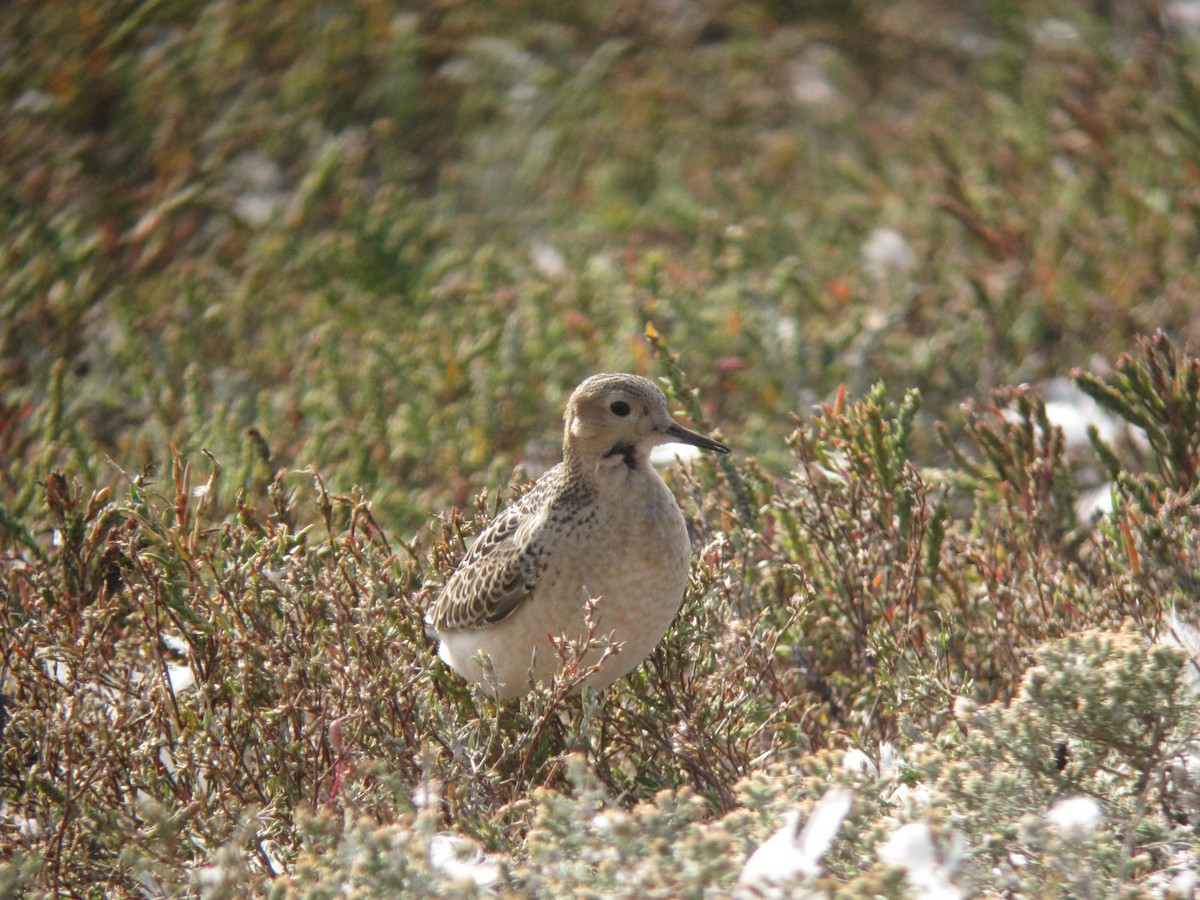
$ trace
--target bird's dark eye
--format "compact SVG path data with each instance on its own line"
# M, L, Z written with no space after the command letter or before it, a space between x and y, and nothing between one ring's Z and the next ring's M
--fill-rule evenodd
M630 415L631 408L627 402L618 400L611 403L610 405L610 409L616 416L623 417Z

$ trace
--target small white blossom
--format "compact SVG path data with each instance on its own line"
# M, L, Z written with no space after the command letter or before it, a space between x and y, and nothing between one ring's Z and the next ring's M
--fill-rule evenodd
M1058 18L1046 18L1034 24L1031 30L1032 37L1037 44L1048 49L1064 49L1080 43L1081 37L1079 30L1075 25L1066 20Z
M899 232L889 228L875 228L861 247L861 252L864 268L873 277L880 281L909 275L916 266L916 256L908 242Z
M0 802L0 823L7 827L15 826L18 834L25 837L35 837L40 833L41 829L37 820L26 817L15 811L10 809L6 802Z
M847 751L843 759L843 767L846 771L866 773L877 779L884 780L890 780L895 776L900 757L894 746L888 742L884 742L880 744L878 764L873 760L861 749L853 748Z
M883 779L892 779L896 775L901 757L894 745L889 742L883 742L880 744L879 767L879 777Z
M1167 886L1165 895L1170 898L1186 898L1190 900L1195 897L1197 888L1200 884L1200 875L1192 869L1184 869L1175 874Z
M687 463L693 461L701 455L700 448L686 444L671 443L659 445L653 448L648 458L652 466L665 467L680 463Z
M1060 800L1051 807L1046 814L1047 822L1064 834L1076 837L1083 837L1093 832L1103 823L1104 813L1100 803L1093 798L1080 796Z
M435 782L425 782L416 785L413 789L412 800L414 807L419 810L433 808L440 802L440 786Z
M1082 491L1075 505L1076 514L1081 521L1091 521L1096 517L1112 513L1114 509L1114 485L1110 482L1086 491Z
M1184 670L1184 679L1194 694L1200 694L1200 631L1194 623L1183 621L1179 617L1176 609L1172 608L1164 620L1165 629L1161 631L1157 639L1157 643L1168 646L1174 646L1184 651L1187 656L1187 663Z
M54 95L47 92L32 90L25 90L16 100L11 107L14 112L22 112L41 113L50 110L55 104Z
M799 877L817 877L822 871L820 860L827 852L851 807L853 795L850 791L837 789L826 792L801 828L800 813L794 812L785 813L783 826L757 849L747 860L737 881L742 885L770 883L780 884Z
M776 337L785 345L790 345L794 344L799 333L799 328L796 320L790 316L778 315L774 320L774 329Z
M953 705L953 713L956 718L960 719L968 717L975 713L978 708L978 703L971 698L964 696L959 696L955 698Z
M486 888L496 883L500 876L499 865L472 843L457 836L445 834L436 834L431 839L429 847L430 866L455 881L472 881L477 887Z
M166 669L172 690L176 695L195 687L196 681L195 674L189 665L176 665L167 663Z
M1166 4L1162 11L1163 18L1180 29L1193 35L1200 34L1200 0L1175 0L1177 1Z
M70 687L74 678L73 671L71 667L67 662L47 657L43 651L39 651L38 655L43 657L43 666L48 676L64 687Z
M283 565L275 567L262 567L262 573L271 583L277 587L282 587L284 577L291 568L291 562L285 562Z
M1066 378L1054 378L1042 385L1042 391L1046 399L1045 409L1049 421L1063 430L1065 440L1068 447L1082 447L1088 445L1087 429L1089 425L1094 425L1103 441L1112 443L1121 433L1125 426L1122 421L1099 406L1094 399L1082 391Z
M159 638L166 647L181 655L186 656L189 650L189 644L185 639L175 634L169 632L159 631Z
M868 772L876 777L878 776L878 769L874 763L864 751L858 748L851 748L844 756L842 765L844 770L857 773Z
M625 826L629 820L626 813L620 810L606 809L598 813L593 817L592 826L596 831L602 834L609 834L616 828Z
M890 800L897 805L906 815L919 815L929 808L933 797L931 790L927 784L920 783L913 785L900 783L895 784L890 794Z
M233 211L247 226L260 227L268 223L283 206L286 199L285 188L285 174L279 164L260 154L249 153L236 159L229 165L229 173L234 181L240 183L242 190L233 203Z
M152 872L143 870L136 872L135 877L138 882L143 888L143 894L146 896L166 896L166 892L157 878Z
M816 110L828 107L838 102L842 96L831 76L841 60L837 49L821 44L811 44L804 51L787 65L792 99L798 106Z
M959 900L963 894L952 882L952 876L963 850L961 838L956 838L943 859L939 859L939 853L929 826L920 822L913 822L899 828L877 852L882 863L904 869L907 882L914 896L923 900Z
M540 240L533 240L530 245L529 251L530 259L537 272L547 279L554 280L561 279L566 272L566 263L560 251L548 243Z

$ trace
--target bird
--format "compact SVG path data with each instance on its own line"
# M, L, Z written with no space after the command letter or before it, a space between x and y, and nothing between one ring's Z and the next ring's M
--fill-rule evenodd
M594 645L582 661L584 666L602 666L573 687L571 693L579 694L585 686L600 691L633 670L653 651L682 606L691 562L691 541L678 502L648 459L651 449L665 443L682 443L727 455L729 446L674 421L663 393L651 380L633 374L607 373L589 376L570 395L564 414L562 460L483 529L445 585L425 619L439 642L438 655L454 672L500 702L524 696L535 682L549 684L562 665L554 639L582 640L587 636L589 617L615 654Z

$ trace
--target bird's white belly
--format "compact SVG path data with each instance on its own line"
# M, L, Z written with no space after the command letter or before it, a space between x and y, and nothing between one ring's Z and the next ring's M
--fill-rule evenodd
M597 598L594 616L597 636L621 648L584 684L601 689L632 670L656 647L680 608L685 592L690 563L690 546L684 521L672 496L657 475L652 475L657 502L648 502L644 485L640 496L616 494L611 515L599 515L596 525L563 548L540 578L532 595L510 616L485 628L443 632L439 654L452 668L472 680L487 684L487 679L475 658L484 653L491 661L500 699L524 695L531 678L548 684L563 666L550 638L563 636L577 640L586 636L584 607L587 597ZM604 643L602 639L584 658L585 665L599 661Z

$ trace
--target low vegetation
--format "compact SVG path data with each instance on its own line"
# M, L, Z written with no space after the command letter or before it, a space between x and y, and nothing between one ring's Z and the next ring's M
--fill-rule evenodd
M795 896L794 888L740 876L745 860L795 811L809 829L804 888L836 896L1190 896L1200 878L1200 634L1194 625L1200 504L1200 333L1194 311L1200 273L1200 51L1184 5L948 4L603 4L565 11L526 4L72 3L0 11L0 457L0 894L22 896ZM696 559L683 612L650 660L611 690L569 698L579 648L565 647L563 678L498 707L444 669L421 622L425 608L493 513L557 458L560 404L585 374L626 369L659 378L677 408L736 452L664 469L690 525Z

